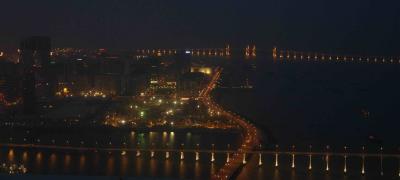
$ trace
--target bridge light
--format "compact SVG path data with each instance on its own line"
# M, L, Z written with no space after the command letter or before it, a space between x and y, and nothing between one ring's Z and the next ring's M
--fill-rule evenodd
M138 142L137 147L136 157L139 157L141 154L139 144Z
M308 169L311 170L312 170L312 145L309 146L310 151L309 158L309 164Z
M151 146L152 149L151 150L150 157L153 158L155 154L153 148L154 150L154 143L152 143L152 148Z
M347 148L345 145L344 150L345 151L344 158L344 171L343 169L344 173L347 173L347 153L346 155L347 150L346 152Z
M248 57L250 56L250 47L248 44L247 47L245 49L245 56Z
M256 47L254 44L252 50L251 55L252 57L256 57Z
M169 159L170 156L169 151L166 151L165 158L168 159Z
M382 156L383 151L383 147L380 147L380 175L383 176L383 154Z
M361 174L364 175L365 173L365 157L364 152L365 148L363 145L362 150L362 168L361 166L362 170L361 168Z
M212 149L211 158L211 162L214 162L215 160L215 156L214 158L215 152L214 153L215 149L215 146L216 145L212 144Z
M199 144L196 145L197 149L196 147L195 158L196 159L194 160L199 161L199 151L198 153L199 148Z
M275 159L275 167L278 167L279 163L278 165L278 150L279 146L277 145L274 147L276 148Z
M273 58L276 59L277 57L277 49L275 46L272 51Z
M291 167L294 168L295 168L295 156L294 151L295 147L293 144L292 149L292 163Z
M326 147L327 152L326 157L326 171L329 171L329 148L330 148L328 144Z
M184 144L181 144L181 149L180 156L180 160L183 160L184 158L184 151L183 153Z

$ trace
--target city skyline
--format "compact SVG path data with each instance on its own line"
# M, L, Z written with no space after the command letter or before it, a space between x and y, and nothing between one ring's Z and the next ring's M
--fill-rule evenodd
M16 0L2 3L0 11L0 60L0 179L30 180L35 179L125 179L264 180L297 179L364 180L392 180L400 177L400 125L398 109L400 105L400 56L398 43L400 39L400 1L381 2L374 0L311 0L307 1L285 0L226 1L106 0L35 1Z
M296 49L301 47L305 50L325 51L338 50L344 52L375 55L396 55L396 43L400 37L396 31L400 26L399 16L396 12L399 3L394 1L382 3L370 0L364 1L337 2L328 0L322 1L299 2L291 0L279 1L256 1L252 2L228 1L211 2L206 0L201 3L174 1L170 3L157 0L132 2L124 1L99 1L95 3L88 1L56 2L46 0L34 2L21 0L7 3L0 13L5 18L1 24L5 25L0 31L3 36L0 47L18 47L17 42L22 39L34 35L52 36L54 47L120 48L185 47L217 47L225 43L240 46L253 43L266 48L276 45Z

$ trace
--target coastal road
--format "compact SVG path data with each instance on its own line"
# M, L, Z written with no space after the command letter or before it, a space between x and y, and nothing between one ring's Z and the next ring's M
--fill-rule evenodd
M256 127L243 118L236 114L225 110L213 101L210 95L211 91L215 88L220 76L223 69L221 68L216 68L214 75L212 77L210 82L200 93L199 99L212 110L220 113L220 115L225 117L230 120L236 123L241 127L242 131L243 141L241 145L238 149L224 165L218 172L212 175L212 179L230 179L242 166L246 165L248 160L246 159L248 155L246 152L251 151L255 149L259 146L261 137Z

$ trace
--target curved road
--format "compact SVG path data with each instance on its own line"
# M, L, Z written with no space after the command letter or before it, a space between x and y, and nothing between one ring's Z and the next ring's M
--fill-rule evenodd
M206 88L201 91L199 99L212 110L215 111L220 112L221 115L237 123L241 127L243 135L243 141L242 145L238 148L237 152L230 157L229 162L226 162L222 168L216 173L212 175L212 179L227 179L231 178L234 173L243 165L247 163L246 156L246 152L254 150L259 145L261 137L260 134L254 125L250 124L249 122L237 115L231 112L225 110L215 103L210 96L210 92L214 89L223 69L221 68L217 68L210 82Z

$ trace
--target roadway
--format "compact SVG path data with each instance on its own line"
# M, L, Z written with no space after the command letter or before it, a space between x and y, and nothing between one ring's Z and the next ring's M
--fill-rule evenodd
M212 179L230 179L234 174L241 166L246 164L247 162L246 156L248 156L247 152L252 151L258 147L260 143L261 136L256 127L244 119L237 115L231 112L225 110L213 101L209 93L215 88L220 76L223 69L221 68L217 68L214 74L211 79L210 83L206 87L206 88L202 90L200 94L199 99L212 110L216 112L220 112L220 115L224 116L228 119L238 124L242 128L243 141L241 145L238 149L232 156L216 174L212 175Z

